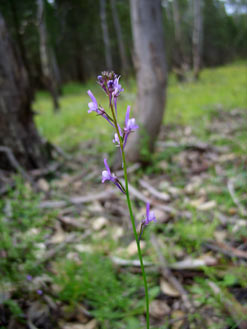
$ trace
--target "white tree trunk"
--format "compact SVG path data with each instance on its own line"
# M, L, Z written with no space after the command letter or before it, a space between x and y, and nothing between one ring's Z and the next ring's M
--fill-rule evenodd
M194 17L193 38L193 68L194 78L197 80L199 77L199 75L201 67L202 45L202 39L203 35L202 26L202 4L201 0L194 0L193 3L194 13Z
M117 36L117 37L119 52L121 60L122 72L123 70L124 75L127 75L129 71L129 65L128 60L125 49L122 33L122 31L119 18L116 6L116 0L111 0L111 4L113 19L114 24Z
M104 47L105 53L105 57L106 67L109 71L113 69L113 64L111 51L109 34L108 29L108 27L106 17L106 0L100 0L100 14L102 31L103 35Z
M47 88L51 94L53 101L55 111L59 108L58 97L58 88L56 79L54 74L53 74L51 58L50 59L50 54L48 46L46 26L45 23L44 0L37 0L37 21L39 33L40 41L40 57L43 75L45 84Z
M174 29L175 35L175 46L176 50L175 57L175 66L174 70L177 77L179 81L184 81L185 79L185 73L187 69L188 66L185 59L184 48L184 43L182 29L181 23L181 19L178 2L177 0L172 0L173 12Z
M162 122L165 103L166 79L167 74L166 70L163 26L161 0L131 0L131 17L134 45L134 51L135 65L137 73L137 77L138 93L136 101L136 107L137 119L140 129L131 135L126 148L126 155L128 160L133 161L142 160L142 151L144 147L148 153L154 151L154 144L159 132Z

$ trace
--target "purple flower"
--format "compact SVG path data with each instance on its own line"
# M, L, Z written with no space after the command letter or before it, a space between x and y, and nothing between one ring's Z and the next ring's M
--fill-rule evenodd
M120 76L119 76L114 79L113 88L112 96L113 96L114 105L116 113L117 115L117 99L121 92L124 91L124 90L119 82ZM111 97L110 100L111 102Z
M113 95L115 98L119 96L122 91L124 91L124 90L119 82L120 76L118 76L118 77L114 79L113 85L114 89L113 91Z
M89 108L88 113L95 112L99 115L103 117L114 127L114 125L111 120L111 119L107 113L105 112L103 108L99 107L99 106L96 99L93 94L89 89L88 92L87 92L92 101L88 103Z
M112 174L109 167L107 163L107 159L104 159L104 163L106 168L107 169L102 172L102 183L103 183L108 180L112 182L119 188L121 192L125 193L125 189L124 188L115 175L116 174Z
M145 226L147 226L150 222L154 221L155 222L157 221L155 215L153 211L150 211L150 203L147 203L146 206L146 216L145 220L142 221L142 225Z
M89 108L88 113L90 113L94 111L99 114L99 107L96 99L93 94L89 89L88 92L87 92L92 101L93 102L89 102L88 104Z
M43 293L43 291L39 289L37 290L37 294L42 295Z
M119 138L118 133L115 133L114 136L113 143L115 143L117 147L120 147L120 142ZM122 139L123 135L122 130L120 126L119 125L120 124L117 124L118 126L118 130L121 137Z
M120 147L120 143L119 138L117 133L115 133L114 136L113 143L115 143L117 147Z
M127 107L127 108L125 120L124 135L124 141L123 146L124 148L127 142L127 139L129 135L132 131L134 131L140 127L136 124L136 123L134 118L130 119L129 118L130 110L130 106Z
M28 281L32 281L32 279L33 279L31 275L27 275L26 278Z

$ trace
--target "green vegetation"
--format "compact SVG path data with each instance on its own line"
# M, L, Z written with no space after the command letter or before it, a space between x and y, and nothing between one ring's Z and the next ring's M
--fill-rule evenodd
M247 78L246 71L246 63L240 62L234 64L214 69L206 69L202 71L201 80L197 83L192 82L184 84L178 84L175 80L175 76L170 76L168 84L166 113L164 119L165 124L173 123L193 125L196 119L199 124L198 130L202 130L204 125L217 108L222 108L226 110L237 108L245 108L247 100L246 91ZM60 100L61 104L61 111L55 115L53 113L52 101L46 92L38 93L33 107L37 111L36 122L42 135L52 142L56 143L64 148L69 149L76 147L82 141L94 139L96 147L106 152L109 148L110 143L108 138L110 129L109 125L102 124L101 118L95 118L95 115L87 113L89 98L86 93L89 88L93 92L101 105L107 107L104 96L99 87L97 88L93 80L85 85L71 84L66 85L63 89L63 95ZM126 87L126 81L122 81L125 92L119 100L119 114L123 120L127 105L133 105L136 91L135 82L131 79ZM240 138L246 139L246 131L242 131Z
M246 116L246 102L245 98L246 72L244 63L237 63L225 67L203 70L200 83L176 84L172 76L169 81L167 110L164 121L172 133L178 131L178 142L185 125L190 125L197 137L217 147L227 147L227 151L219 155L215 153L221 160L217 166L209 164L199 181L194 181L190 160L185 158L189 152L185 145L172 145L164 148L158 145L159 150L153 157L152 165L136 172L132 183L138 184L138 179L148 174L150 179L161 176L158 188L171 196L173 207L179 212L177 217L170 216L167 221L158 223L145 231L143 237L147 248L143 248L145 260L157 263L157 256L149 240L151 232L155 232L161 244L161 250L170 264L188 257L196 259L210 259L216 266L205 266L193 274L188 271L188 281L185 277L184 285L198 306L198 311L188 318L192 322L201 317L200 308L205 307L202 313L209 308L218 320L209 325L210 329L227 327L234 328L235 323L231 316L225 314L223 299L216 297L209 288L209 281L214 283L222 289L245 289L247 282L245 266L236 264L236 258L231 261L224 255L205 250L205 244L225 237L234 244L245 244L247 231L243 223L246 219L230 196L226 182L234 178L235 194L242 206L246 206L246 188L247 184L246 165L243 160L246 155L246 131L232 127L234 133L218 135L219 131L209 131L212 122L221 121L234 109L238 109ZM3 308L6 315L11 314L18 323L24 323L27 310L26 300L37 302L39 307L46 303L43 297L48 296L59 308L67 322L77 321L82 304L104 329L139 329L145 307L143 298L144 294L140 273L130 272L124 268L113 265L110 256L119 256L129 259L136 259L136 254L128 254L129 234L122 234L119 239L116 232L121 227L114 222L105 226L102 230L94 231L92 225L100 204L93 204L80 209L74 209L73 220L80 222L81 216L84 224L75 228L60 222L61 216L55 211L40 209L39 204L46 193L35 193L21 179L16 178L16 188L0 200L0 289L0 313ZM34 106L37 112L36 121L40 131L47 139L71 152L76 151L80 148L83 154L101 152L112 148L108 132L108 126L93 114L87 114L87 104L89 100L86 94L87 89L91 89L100 100L100 88L96 89L93 82L83 86L76 84L69 84L64 87L61 102L61 112L53 114L51 101L48 95L42 92L38 93ZM149 288L151 299L170 301L175 297L164 297L160 284L159 275L152 271L148 273ZM45 258L50 249L55 249L57 242L51 240L54 235L64 243L65 238L72 230L75 235L72 243L68 243L46 263ZM123 118L128 103L134 101L135 89L135 81L130 81L120 102L124 111L118 114ZM57 185L51 174L47 179L53 192L68 193ZM83 149L79 144L94 139L94 149ZM142 216L142 202L136 202L137 220ZM162 325L153 325L152 329L166 329L171 327L163 321ZM199 152L198 159L200 165L208 157ZM84 233L84 226L93 233L80 240ZM229 221L225 225L220 222L219 212ZM237 223L230 222L232 213ZM52 315L46 322L52 322ZM64 180L62 174L58 180ZM90 206L97 208L90 211ZM163 315L163 320L170 321ZM220 107L225 111L217 111ZM44 295L39 294L40 289Z

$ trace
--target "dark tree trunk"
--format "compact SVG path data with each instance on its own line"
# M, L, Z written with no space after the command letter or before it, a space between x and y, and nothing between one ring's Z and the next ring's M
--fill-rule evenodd
M202 5L201 0L195 0L193 1L194 13L194 18L193 39L193 70L194 78L196 81L199 77L199 75L201 67L202 44L202 37L203 33L202 28Z
M137 132L133 133L130 138L126 147L126 156L131 161L135 161L142 160L142 150L144 146L148 152L153 152L154 148L154 144L159 132L162 122L165 103L166 79L167 74L166 70L164 38L162 16L161 4L161 0L131 0L131 19L133 32L135 65L137 73L137 77L138 93L136 103L137 120L140 127Z
M59 89L54 72L53 71L53 67L48 45L46 26L45 21L44 0L37 0L37 5L38 9L37 14L37 21L40 39L40 57L45 86L49 91L52 97L55 111L59 109L59 104L58 99ZM55 55L53 59L55 61Z
M23 63L27 72L29 76L29 81L31 77L30 77L29 71L30 72L29 64L27 59L26 50L24 45L23 38L22 34L20 30L20 22L18 16L18 9L16 4L17 4L15 0L10 0L9 3L11 12L12 12L13 23L15 31L16 39L17 39L18 47L20 51Z
M5 169L11 169L11 164L9 158L4 150L10 151L18 161L20 165L28 169L42 167L47 163L48 156L45 145L42 142L36 130L33 120L33 114L31 108L32 95L27 73L20 56L14 50L7 31L3 17L0 12L0 100L0 168Z
M129 69L129 65L128 60L125 49L122 33L122 31L119 18L116 6L116 0L111 0L111 4L113 19L114 24L117 36L117 40L118 44L119 52L121 60L122 71L124 75L128 75Z
M100 0L100 14L102 31L103 35L104 47L105 53L105 57L106 67L109 71L113 69L113 64L111 51L109 34L108 29L108 27L106 17L106 0Z

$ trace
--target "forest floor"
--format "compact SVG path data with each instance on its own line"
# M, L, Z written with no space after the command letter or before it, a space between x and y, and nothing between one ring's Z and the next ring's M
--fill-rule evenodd
M34 108L39 111L36 122L42 134L58 146L54 152L55 158L48 168L27 173L30 182L24 182L22 176L5 177L5 184L8 180L14 185L0 197L0 329L15 329L136 329L145 328L145 309L144 292L137 254L124 197L109 184L101 184L102 159L107 152L113 157L115 150L111 143L112 135L108 127L92 114L87 114L88 98L85 91L89 88L97 95L97 85L91 81L86 87L73 84L65 86L61 102L61 113L53 114L49 97L44 93L38 93ZM151 304L150 302L151 329L202 329L247 329L247 138L246 67L243 62L224 67L204 70L198 83L177 84L172 77L169 81L167 106L165 119L150 166L142 168L137 164L129 166L130 189L137 225L145 217L145 201L149 200L157 218L157 223L146 228L141 243L146 266ZM135 83L130 80L120 103L124 108L134 101ZM118 174L123 177L121 169Z

